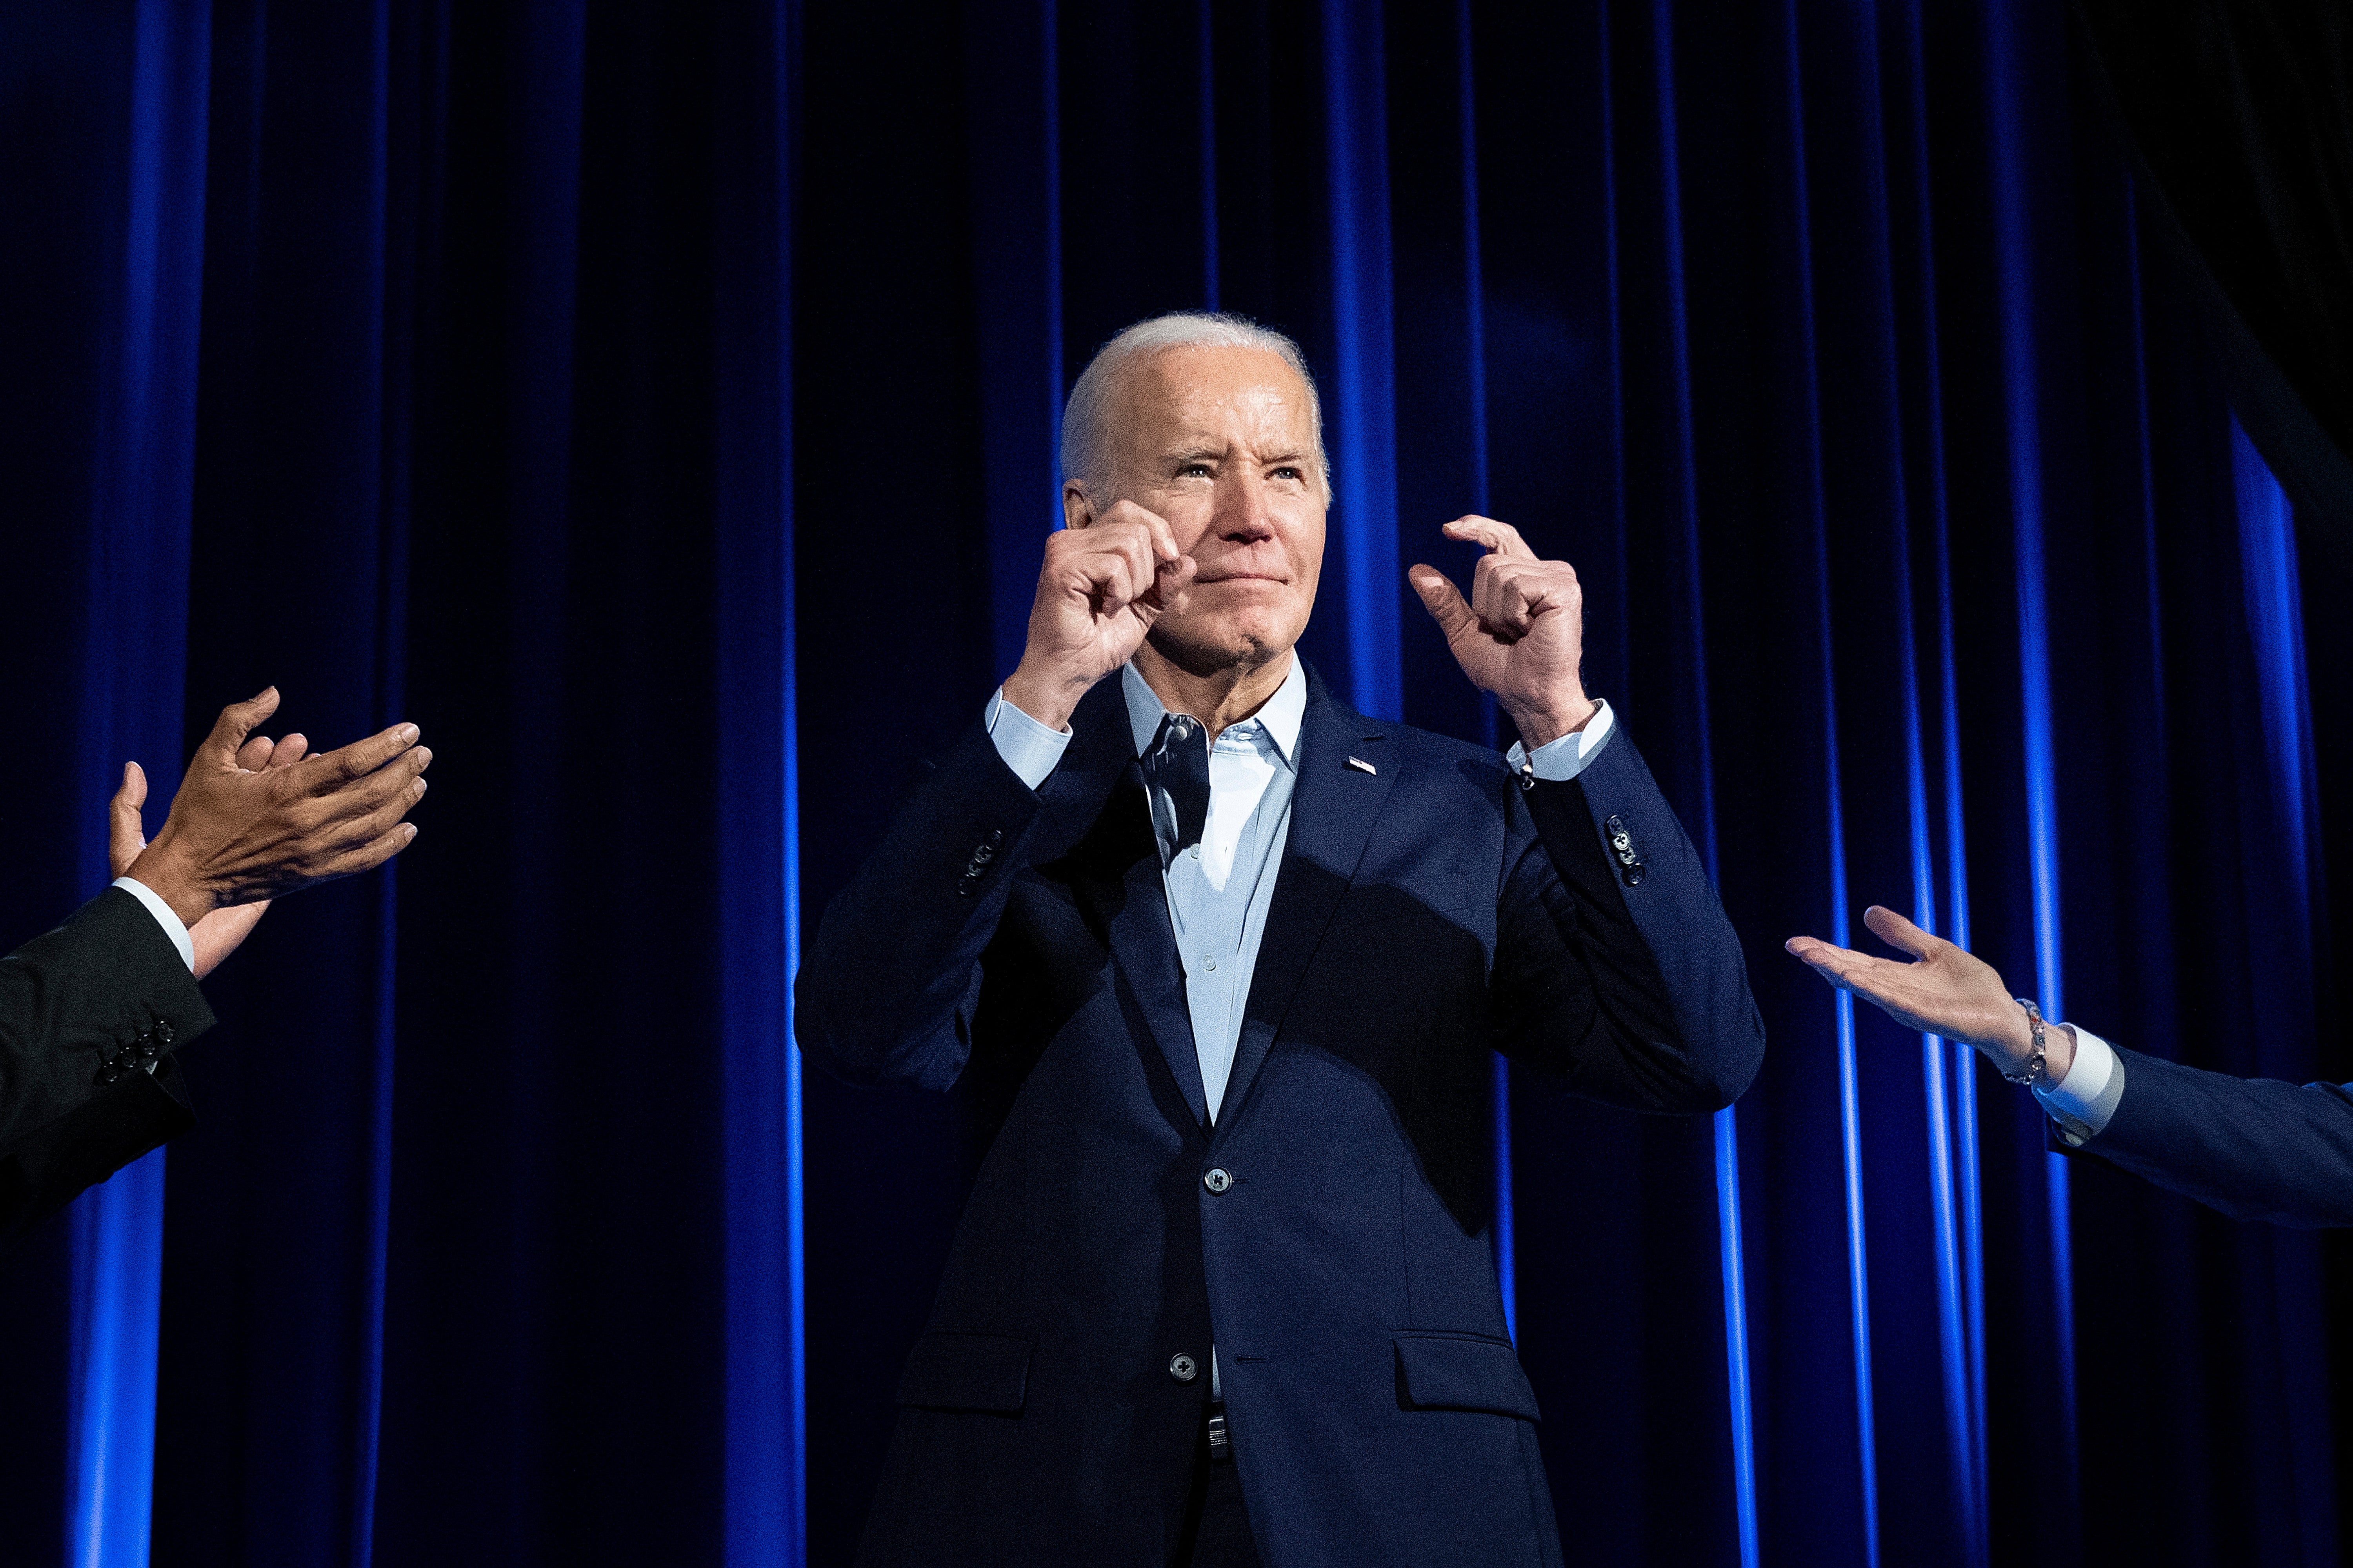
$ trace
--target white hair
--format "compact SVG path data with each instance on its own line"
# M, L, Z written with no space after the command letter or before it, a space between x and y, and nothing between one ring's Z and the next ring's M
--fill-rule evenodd
M1324 447L1319 393L1301 349L1291 337L1232 313L1181 311L1147 319L1124 329L1100 349L1070 391L1061 428L1060 465L1064 475L1100 497L1108 490L1114 457L1111 450L1113 391L1118 371L1131 361L1170 349L1187 347L1227 347L1263 351L1278 355L1298 375L1305 387L1314 432L1319 486L1325 504L1331 502L1330 467Z

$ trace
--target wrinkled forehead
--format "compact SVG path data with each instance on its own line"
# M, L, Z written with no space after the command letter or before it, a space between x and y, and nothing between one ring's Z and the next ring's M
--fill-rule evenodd
M1130 441L1153 448L1188 439L1240 439L1258 450L1279 446L1305 453L1314 447L1314 414L1305 382L1278 353L1253 348L1188 345L1167 348L1139 357L1124 369L1115 399L1119 421Z

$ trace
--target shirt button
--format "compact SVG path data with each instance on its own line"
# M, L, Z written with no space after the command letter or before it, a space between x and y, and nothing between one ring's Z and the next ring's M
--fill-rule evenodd
M1189 848L1189 855L1198 861L1200 857L1200 849L1198 843Z
M1229 1171L1221 1168L1212 1168L1203 1176L1203 1182L1208 1191L1213 1194L1221 1194L1232 1185L1232 1179Z
M1205 962L1207 969L1213 971L1217 969L1217 963L1215 958L1205 955Z
M1172 1357L1168 1364L1168 1374L1176 1381L1181 1383L1190 1383L1198 1374L1198 1365L1192 1357L1181 1352Z

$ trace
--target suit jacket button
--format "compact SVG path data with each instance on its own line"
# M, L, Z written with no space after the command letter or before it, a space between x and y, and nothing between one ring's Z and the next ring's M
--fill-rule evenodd
M1169 1376L1180 1383L1190 1383L1198 1376L1198 1365L1192 1357L1181 1352L1172 1357L1168 1364Z
M1221 1168L1212 1168L1203 1176L1203 1182L1208 1191L1214 1194L1221 1194L1232 1185L1232 1178L1227 1171Z

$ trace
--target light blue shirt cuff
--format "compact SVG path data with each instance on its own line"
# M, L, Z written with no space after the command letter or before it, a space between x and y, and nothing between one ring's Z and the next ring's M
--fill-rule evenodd
M2060 1128L2062 1141L2077 1148L2103 1130L2112 1118L2124 1089L2125 1076L2121 1061L2106 1042L2078 1025L2066 1025L2073 1034L2076 1049L2065 1077L2056 1086L2033 1090L2038 1100Z
M1075 733L1073 729L1052 730L1005 699L1001 687L992 696L985 712L985 726L1003 761L1033 791L1054 771Z
M1577 777L1609 737L1615 725L1612 713L1607 702L1595 698L1596 713L1581 729L1560 736L1540 747L1530 756L1516 740L1506 752L1507 763L1515 774L1525 759L1532 763L1535 778L1547 781L1566 781Z
M171 908L159 895L141 883L128 876L116 879L111 885L130 893L148 910L170 939L190 972L194 972L194 955L192 940L187 928Z

